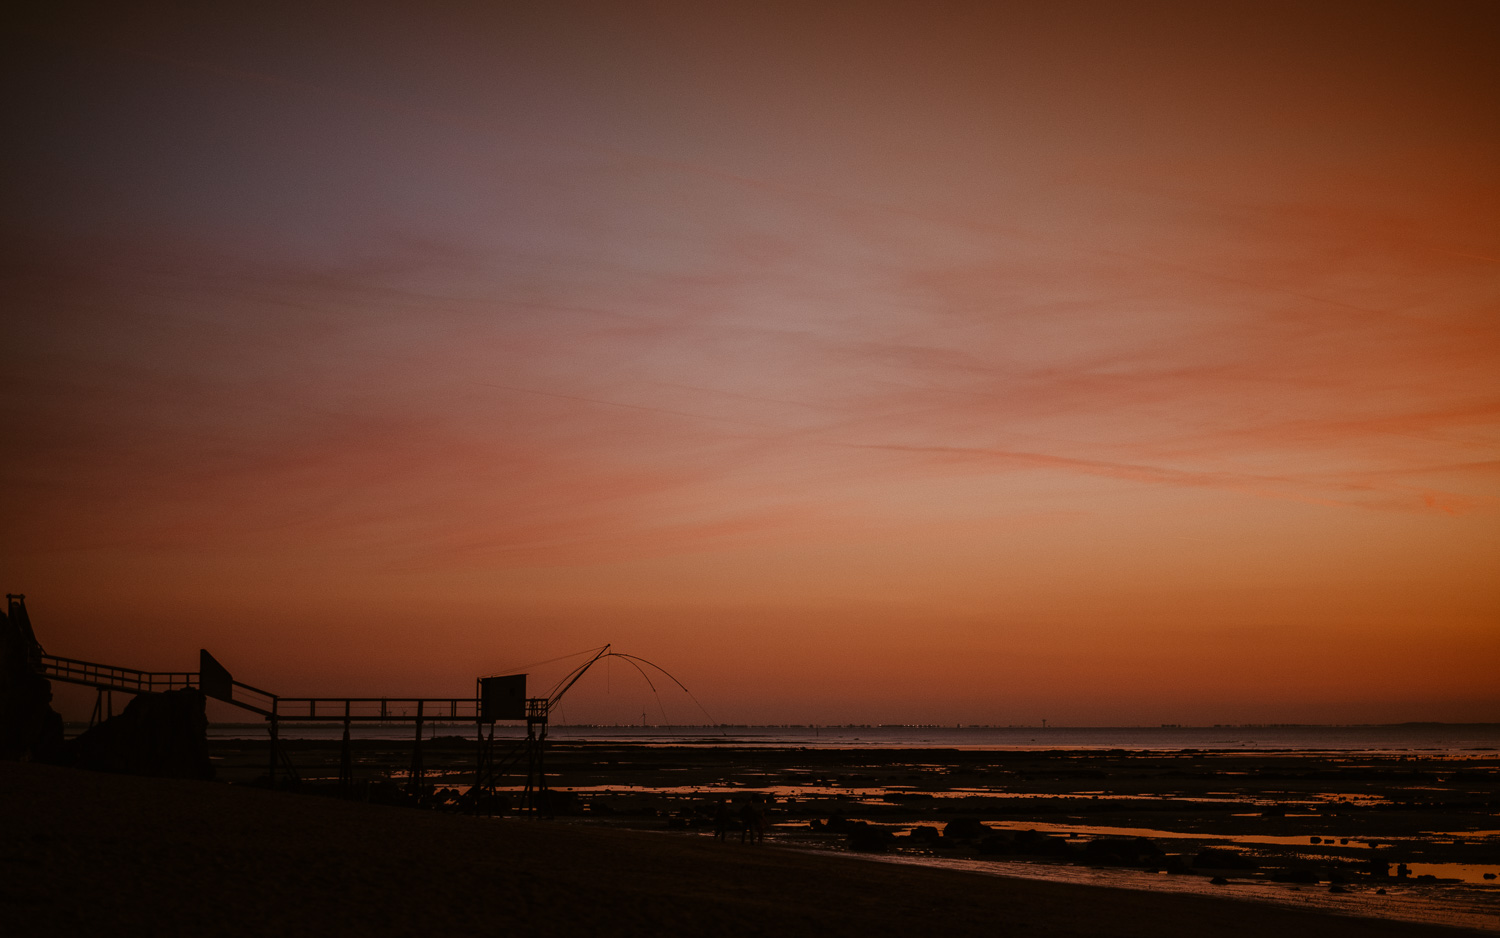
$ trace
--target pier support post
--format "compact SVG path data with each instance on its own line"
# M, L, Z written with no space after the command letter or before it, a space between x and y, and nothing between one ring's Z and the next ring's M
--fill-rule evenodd
M340 792L342 796L347 798L351 796L353 787L352 766L351 737L350 702L346 700L341 751L340 770Z
M474 778L470 793L471 806L476 815L482 812L483 806L488 804L488 796L491 786L487 778L490 759L489 747L486 743L483 721L476 720L476 765ZM491 724L491 742L493 737L493 724Z
M542 809L547 788L545 776L544 758L547 732L549 701L545 698L529 698L526 702L527 738L526 743L527 779L523 797L525 810L534 816Z
M113 717L112 696L112 691L101 686L97 691L95 704L90 717L89 729Z
M408 783L408 792L416 797L420 797L423 785L424 771L422 752L423 713L423 701L419 700L417 704L417 717L413 751Z
M277 768L279 757L279 723L277 715L277 701L273 698L271 706L271 712L268 718L269 742L268 781L268 787L275 789Z

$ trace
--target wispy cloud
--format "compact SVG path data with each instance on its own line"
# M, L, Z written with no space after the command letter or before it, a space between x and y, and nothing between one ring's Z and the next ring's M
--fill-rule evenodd
M13 553L221 560L231 570L309 563L351 595L400 576L489 596L524 587L537 605L707 603L718 583L739 601L844 610L841 629L887 599L923 611L1019 609L1087 631L1139 596L1262 588L1287 597L1287 622L1326 615L1308 596L1356 597L1369 584L1405 584L1400 613L1368 612L1393 634L1435 595L1477 596L1460 620L1494 596L1475 584L1500 490L1500 281L1496 280L1493 56L1454 7L1415 24L1374 10L1352 18L1304 11L1283 23L1186 7L1172 23L1036 5L994 13L958 5L872 17L819 8L756 13L689 4L649 21L602 3L572 12L506 6L413 17L404 10L155 13L133 9L89 22L53 18L13 63L42 93L25 98L5 184L18 209L4 218L3 414ZM1107 599L1058 606L1077 585L1054 571L1084 570ZM1029 572L996 586L995 559ZM870 659L901 660L885 633ZM1158 633L1132 627L1144 651L1163 645ZM1409 58L1375 55L1397 37Z

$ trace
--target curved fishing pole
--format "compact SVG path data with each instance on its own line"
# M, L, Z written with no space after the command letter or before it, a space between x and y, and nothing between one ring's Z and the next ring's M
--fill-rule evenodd
M620 657L630 660L633 665L635 661L639 661L650 666L673 681L693 701L709 720L710 725L716 725L716 722L712 716L691 691L679 680L665 669L646 659L623 653L610 652L609 656ZM646 678L649 686L651 684L650 679ZM643 669L641 673L645 676ZM654 684L652 690L655 691Z
M624 659L640 673L654 694L659 697L659 692L644 670L635 661L631 660L631 656L620 654L612 654L605 657L620 657Z
M666 713L657 688L641 664L647 665L664 675L680 688L693 702L709 721L709 725L717 725L712 715L683 683L664 668L642 657L611 651L612 644L608 643L597 648L558 657L537 664L545 664L593 652L589 659L563 676L552 688L546 696L548 713L559 703L563 695L594 665L605 658L620 657L632 665L642 676L656 697L666 719Z
M547 696L547 707L548 713L555 706L564 694L596 663L603 658L609 656L610 644L606 644L589 660L575 669L558 682Z
M670 719L667 714L659 692L645 671L630 655L616 654L607 657L620 657L638 671L651 689L661 711L664 723L670 724Z

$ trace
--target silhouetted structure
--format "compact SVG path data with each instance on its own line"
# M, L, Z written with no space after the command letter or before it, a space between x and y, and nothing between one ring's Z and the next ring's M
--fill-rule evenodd
M474 698L320 697L284 697L237 680L205 649L201 649L197 672L153 672L50 655L37 642L21 595L13 595L0 630L0 758L41 759L89 768L138 774L212 777L207 753L205 702L209 697L264 717L270 740L266 781L275 787L279 775L296 782L297 772L279 743L282 722L343 722L339 785L346 794L353 790L351 727L356 722L412 722L415 734L406 791L416 798L426 794L421 732L430 721L475 721L478 748L476 772L468 803L473 811L493 810L497 779L503 770L524 760L526 777L521 808L531 812L547 809L545 749L549 711L594 663L613 654L607 644L567 676L548 697L527 698L525 673L478 678ZM96 688L97 694L89 730L70 743L64 743L61 716L51 709L51 679ZM493 726L498 720L526 720L527 736L506 753L496 753ZM127 693L133 698L119 717L113 713L113 693Z
M524 691L524 674L479 679L480 718L489 718L490 730L486 737L481 726L478 765L475 781L470 793L470 810L489 813L495 801L497 779L504 769L524 758L526 763L526 780L522 798L522 811L551 813L553 801L549 796L545 773L545 749L550 711L573 685L598 661L611 655L610 645L606 644L584 663L566 676L548 697L528 698ZM493 723L495 719L512 719L525 718L527 729L526 738L507 753L497 756L494 750Z
M466 802L471 811L491 813L497 804L496 782L507 768L525 763L521 810L549 812L554 801L546 783L545 751L550 711L594 664L607 657L620 657L635 667L655 690L641 663L655 668L692 696L678 679L644 659L611 651L608 643L563 678L546 697L526 697L526 673L478 678L473 698L393 697L284 697L237 680L205 649L200 649L198 671L154 672L48 655L37 642L21 595L13 595L0 630L0 758L40 759L91 768L139 774L212 778L206 739L206 698L212 698L264 717L269 737L266 783L274 788L280 775L294 783L298 774L279 741L282 722L343 722L339 787L347 795L354 789L351 728L355 722L413 723L414 739L406 790L415 799L428 795L422 749L422 730L427 722L475 721L478 751L475 778ZM96 688L97 694L88 732L64 743L61 716L51 709L51 679ZM496 752L494 723L524 719L527 735L504 752ZM119 717L113 713L113 693L127 693L133 698Z
M62 717L51 706L52 696L50 682L40 674L43 651L32 630L23 595L7 594L7 612L0 614L0 758L15 760L55 761L61 752L64 740Z

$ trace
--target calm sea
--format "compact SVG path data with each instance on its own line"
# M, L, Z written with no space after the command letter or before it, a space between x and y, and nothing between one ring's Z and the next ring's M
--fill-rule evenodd
M552 725L548 737L556 741L589 741L665 746L706 746L1006 750L1263 750L1405 752L1483 752L1500 750L1500 723L1470 724L1413 723L1389 725L1324 726L1320 725L1104 727L854 726L584 726ZM355 724L350 735L362 739L410 739L416 730L413 724ZM282 723L279 735L292 738L339 739L343 732L342 724ZM214 724L209 735L215 738L264 738L265 724ZM473 723L427 723L422 736L474 735ZM501 723L495 725L496 737L520 737L526 732L521 725Z

